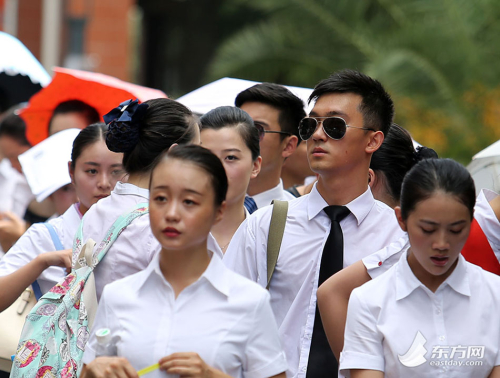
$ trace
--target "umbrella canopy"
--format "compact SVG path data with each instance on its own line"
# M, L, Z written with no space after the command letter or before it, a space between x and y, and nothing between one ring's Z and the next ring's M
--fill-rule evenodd
M145 87L123 81L107 75L65 68L54 67L55 75L51 83L31 98L27 107L21 111L20 115L25 121L27 126L26 133L28 139L33 146L48 137L48 124L54 109L62 102L72 100L80 100L95 108L101 117L122 102L135 97L141 102L155 98L167 98L166 94L159 90Z
M51 77L28 49L16 38L4 32L0 32L0 63L0 109L6 109L19 103L28 101L30 97L51 81Z
M234 102L237 95L242 91L256 84L260 84L257 82L232 78L223 78L211 83L210 83L187 94L177 99L180 102L196 113L203 114L219 106L234 106ZM304 104L307 104L308 97L312 93L312 89L292 86L284 86L304 101Z
M471 163L467 167L474 180L476 188L476 192L478 195L481 189L489 189L499 193L500 189L500 141L499 140L473 156Z

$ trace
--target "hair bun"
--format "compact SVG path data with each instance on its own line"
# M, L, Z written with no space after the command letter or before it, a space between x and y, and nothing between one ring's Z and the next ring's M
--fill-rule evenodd
M415 150L414 154L415 160L416 163L422 160L427 159L433 159L438 158L438 154L432 149L424 146L418 146Z
M118 153L132 151L139 141L141 122L148 108L148 104L139 104L138 99L134 100L128 100L122 103L105 115L103 117L108 127L108 131L106 134L106 144L109 150Z

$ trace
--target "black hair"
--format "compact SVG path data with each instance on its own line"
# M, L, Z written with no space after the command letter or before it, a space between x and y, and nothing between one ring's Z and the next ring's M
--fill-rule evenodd
M424 159L433 158L438 158L437 153L432 149L425 147L419 147L415 150L412 139L407 130L394 123L389 129L380 148L373 153L370 164L370 168L377 172L382 172L386 179L386 192L399 203L402 183L406 174L415 164Z
M73 142L73 146L71 154L71 168L75 170L75 165L77 160L80 156L86 147L104 139L104 135L108 128L106 124L102 123L94 123L81 130Z
M199 128L196 117L187 107L176 101L166 98L159 98L150 100L144 102L148 107L143 118L139 123L139 134L135 146L131 151L119 151L116 147L111 148L109 144L111 139L118 141L122 138L127 138L127 135L121 135L118 131L110 138L106 142L111 151L124 152L123 161L124 169L130 174L149 172L152 168L155 160L162 152L169 149L174 143L181 144L186 144L191 142L195 135L195 128ZM113 133L113 131L108 131L108 133Z
M335 93L351 93L356 94L362 97L359 109L363 116L364 126L382 131L385 135L393 121L394 113L394 105L390 96L385 90L380 82L372 78L357 71L351 70L343 70L332 74L326 79L319 82L314 89L309 98L309 102L316 100L324 94Z
M251 152L253 162L257 159L260 154L260 148L259 133L251 117L244 111L236 107L228 106L221 106L209 111L200 118L201 129L211 129L218 130L227 127L235 127L248 148Z
M453 195L469 209L471 220L473 217L473 211L475 203L476 195L474 182L470 174L465 167L451 159L426 159L416 164L408 173L403 181L401 195L401 215L405 221L418 203L432 196L435 192L440 191Z
M285 87L281 85L272 83L257 84L239 93L235 100L235 104L238 108L247 102L256 102L266 104L278 109L279 115L278 119L281 131L297 136L299 144L301 140L299 136L298 126L300 122L306 115L304 109L304 104L302 100ZM285 139L286 135L281 135L281 140Z
M31 147L31 145L26 137L26 125L23 119L19 115L12 113L4 117L0 124L0 137L7 136L11 138L21 145Z
M82 101L78 100L68 100L61 103L57 105L52 114L48 124L48 130L50 135L50 129L52 124L52 120L58 115L60 114L77 113L81 115L86 118L87 125L100 122L101 118L99 114L95 108Z
M204 170L211 177L211 181L215 196L215 205L220 206L226 197L228 186L227 176L223 164L219 158L209 150L198 145L182 145L176 146L163 153L155 162L152 168L152 172L154 172L155 168L163 161L170 159L175 159L191 163ZM151 190L151 184L153 175L151 175L150 188Z

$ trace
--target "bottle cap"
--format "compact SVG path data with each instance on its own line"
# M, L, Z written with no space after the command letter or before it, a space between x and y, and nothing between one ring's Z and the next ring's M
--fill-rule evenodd
M102 344L101 345L109 343L112 339L112 335L109 329L110 328L102 328L96 331L96 337L98 344Z

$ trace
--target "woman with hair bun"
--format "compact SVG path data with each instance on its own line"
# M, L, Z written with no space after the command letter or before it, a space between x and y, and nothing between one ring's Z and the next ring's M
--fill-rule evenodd
M106 136L106 144L111 151L123 153L123 166L128 175L128 182L119 182L109 197L101 201L88 212L82 221L82 245L90 238L99 243L103 240L109 228L119 217L139 204L149 201L149 185L152 168L157 157L174 145L181 144L200 143L200 132L196 117L183 105L171 99L161 98L147 101L139 104L137 100L124 102L103 117L109 125L109 130ZM116 280L145 269L161 247L151 232L149 217L145 216L136 219L122 232L110 248L102 261L94 270L98 301L105 285ZM74 253L73 262L79 257Z
M222 162L227 174L229 184L226 202L226 208L224 217L221 221L214 225L211 232L224 253L232 237L241 223L245 220L248 212L244 206L245 197L250 180L256 177L260 171L262 159L260 155L259 133L251 117L244 111L236 107L228 106L223 106L214 109L205 114L200 118L201 128L201 139L203 147L207 148L217 155Z
M270 304L269 292L256 284L225 267L220 256L212 251L208 242L211 228L223 218L228 182L224 167L218 157L207 149L194 145L174 147L157 160L151 175L149 210L151 231L162 247L147 269L105 286L92 332L83 359L82 378L101 377L121 377L134 378L147 372L147 377L154 378L178 377L217 378L267 377L284 378L287 367L286 359L280 343L277 325ZM99 356L99 344L96 330L107 328L116 338L116 356Z

